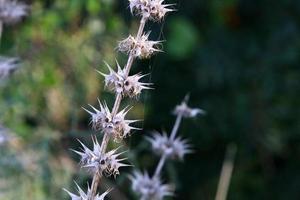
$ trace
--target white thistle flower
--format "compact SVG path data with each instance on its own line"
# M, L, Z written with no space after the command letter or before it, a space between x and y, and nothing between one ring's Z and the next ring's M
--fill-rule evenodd
M93 110L95 113L92 112L84 108L83 109L89 113L92 117L91 121L92 125L95 130L99 130L105 133L109 134L117 141L121 140L125 138L130 134L131 130L138 130L140 129L133 127L129 125L138 121L140 120L126 120L125 117L127 113L128 113L130 109L126 108L122 110L114 116L113 116L108 107L106 103L102 104L98 99L100 107L100 111L94 107L90 105L90 106Z
M98 142L96 138L94 138L93 141L93 150L91 150L83 144L83 143L79 141L83 147L81 151L72 150L76 153L81 156L80 164L90 172L94 174L94 173L99 172L99 173L107 176L108 177L112 175L115 177L120 174L119 169L121 167L130 166L130 165L122 163L122 161L127 160L127 158L120 158L118 157L126 152L117 153L118 149L120 148L115 149L103 154L101 152L101 147Z
M165 155L169 158L172 159L176 159L183 160L184 156L187 154L192 152L191 148L190 150L190 145L186 142L188 141L178 137L173 139L170 137L168 137L166 133L161 134L157 132L155 132L153 136L154 137L147 137L147 140L151 143L153 152L157 153L159 155Z
M162 184L162 182L158 177L154 177L152 178L146 173L142 173L138 171L135 171L133 175L129 177L132 183L132 190L140 195L142 200L161 200L166 196L172 196L174 188L170 185L166 184Z
M141 59L150 58L154 53L162 51L156 47L162 42L160 41L154 41L148 40L150 33L148 33L143 35L138 39L137 39L130 35L129 37L119 43L118 47L119 51L129 54L131 54L135 57L137 57Z
M125 72L121 68L117 61L118 70L117 72L112 69L106 62L106 64L109 70L109 74L105 74L99 71L97 72L104 76L105 80L105 85L108 89L117 93L122 94L122 96L127 96L131 98L136 97L138 97L144 89L153 89L148 86L153 85L150 83L146 83L140 82L140 78L141 79L147 75L136 74L131 76L126 76Z
M29 8L26 4L18 2L15 0L0 0L0 21L6 24L12 24L16 23L22 19L24 17L28 15L28 12Z
M130 5L130 9L133 15L134 14L139 15L147 19L153 20L154 21L158 21L162 20L167 13L172 11L174 10L169 7L173 4L163 4L165 0L129 0Z
M79 195L77 195L68 191L69 190L64 189L69 195L71 198L71 200L88 200L88 194L90 194L91 190L92 189L88 188L88 192L86 193L79 187L77 183L74 184L76 184ZM104 199L111 190L112 189L108 190L102 194L101 195L97 194L94 198L94 200L104 200Z
M204 115L207 113L203 110L198 108L191 108L187 105L186 101L184 101L179 105L177 105L173 113L176 115L181 115L186 118L193 118L197 116L199 114Z
M5 78L9 76L11 74L18 68L19 64L19 59L15 58L10 58L0 57L0 79Z

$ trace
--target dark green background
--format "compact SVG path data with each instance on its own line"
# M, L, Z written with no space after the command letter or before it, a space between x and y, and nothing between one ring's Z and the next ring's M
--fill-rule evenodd
M167 1L175 4L178 11L170 14L162 24L149 23L146 28L151 31L151 38L165 41L163 47L165 52L155 56L149 60L136 62L132 72L152 73L146 80L155 83L155 90L148 91L141 96L140 101L125 100L123 106L129 104L136 106L130 113L130 118L146 119L138 125L145 130L141 132L135 132L123 149L130 148L128 155L132 163L138 168L153 170L159 159L151 154L150 147L143 139L143 135L149 134L148 130L163 130L170 131L176 118L170 114L173 109L189 91L191 95L190 105L206 110L208 114L204 117L184 121L179 133L191 141L195 150L194 154L187 156L184 162L169 162L164 171L164 180L175 182L177 186L176 199L187 200L209 200L214 198L227 145L233 143L237 145L237 153L234 171L228 197L229 200L258 200L262 199L283 200L300 200L300 122L300 75L299 71L300 51L300 0L192 0L180 1ZM137 18L130 16L127 0L89 0L85 1L71 0L31 0L32 8L30 16L17 26L5 27L1 43L1 55L20 56L25 64L8 80L1 82L0 115L0 122L11 130L16 137L9 144L0 147L0 199L7 200L18 198L25 199L68 199L61 187L75 191L74 180L84 187L89 179L86 173L77 166L78 157L68 150L80 148L75 138L79 138L86 143L91 143L88 115L80 108L90 103L96 106L96 98L105 99L111 107L113 100L113 95L103 89L103 78L95 73L95 69L106 71L103 60L113 64L116 56L122 65L126 60L125 56L117 53L115 49L118 41L126 37L130 33L135 34L137 27ZM134 200L126 174L132 169L124 169L122 175L115 181L111 179L104 182L105 187L116 184L113 199L120 199L124 195Z

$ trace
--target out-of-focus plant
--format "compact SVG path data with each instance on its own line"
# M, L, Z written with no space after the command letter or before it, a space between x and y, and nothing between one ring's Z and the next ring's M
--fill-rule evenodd
M177 133L183 118L193 118L200 114L202 115L206 112L197 108L190 108L187 104L189 98L190 97L186 96L183 102L175 108L174 113L177 117L170 136L165 132L161 133L157 132L153 132L153 136L146 138L151 143L152 149L154 153L160 156L160 160L154 172L153 176L151 176L146 172L142 173L139 171L135 171L134 173L130 178L132 182L132 190L137 193L141 200L162 200L166 196L172 196L175 188L170 184L163 184L163 181L161 179L161 173L166 161L169 159L172 160L179 160L183 161L185 155L192 152L191 146L189 145L187 140L177 136Z

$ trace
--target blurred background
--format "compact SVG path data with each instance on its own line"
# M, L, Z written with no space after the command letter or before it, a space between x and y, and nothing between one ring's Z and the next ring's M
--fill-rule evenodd
M181 102L186 93L191 93L190 105L208 111L206 116L184 121L178 133L192 142L195 152L187 156L184 162L169 162L164 171L164 181L177 183L176 200L209 200L215 198L222 165L228 144L235 144L237 148L233 174L227 200L300 199L300 75L299 71L300 55L300 0L190 0L186 1L172 0L168 3L176 3L177 12L171 13L162 24L149 23L146 28L152 30L151 39L164 40L163 48L165 52L157 55L149 60L135 62L132 72L152 73L145 80L155 83L155 90L145 92L138 101L125 100L122 105L135 105L128 117L145 120L138 125L144 129L135 133L127 140L124 149L129 148L130 162L141 169L153 170L159 159L151 153L150 146L143 138L152 130L171 130L175 119L171 112L175 105ZM103 61L113 64L116 57L122 65L126 60L126 56L118 53L115 49L117 42L126 37L130 33L135 33L138 25L138 20L130 15L127 0L34 0L25 2L31 5L31 14L18 25L4 27L0 50L1 55L21 57L23 66L8 79L0 81L0 200L20 199L25 200L40 200L69 199L62 188L75 192L74 180L83 187L92 179L77 165L78 157L69 150L79 148L78 138L86 143L91 143L91 134L95 134L89 126L89 116L80 108L89 104L96 105L98 97L107 101L110 106L113 102L114 96L103 89L103 78L95 72L95 69L106 72ZM130 189L127 175L132 169L122 169L123 174L115 180L109 178L103 182L104 189L111 185L115 188L110 199L137 199Z

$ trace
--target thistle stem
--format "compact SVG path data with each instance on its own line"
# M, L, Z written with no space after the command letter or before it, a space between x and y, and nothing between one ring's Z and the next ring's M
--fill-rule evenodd
M161 157L159 162L157 166L153 177L159 177L159 176L164 165L167 157L166 154L162 154L164 155Z
M3 23L0 19L0 45L1 43L2 36L3 28Z
M173 127L170 138L172 140L175 138L177 133L182 120L182 116L183 118L182 114L178 114L176 120L176 121Z
M91 194L89 194L89 196L88 200L94 200L94 199L96 195L98 186L100 182L102 176L98 171L94 174L91 189ZM122 99L122 94L117 94L114 105L112 111L112 116L114 117L117 113L120 107L120 106ZM125 76L127 77L129 74L134 61L135 56L134 58L133 54L130 53L128 58L127 63L125 67ZM105 153L110 139L110 135L106 133L105 132L101 145L101 153L103 154ZM143 17L140 22L139 28L136 37L137 40L142 36L145 26L147 20Z

